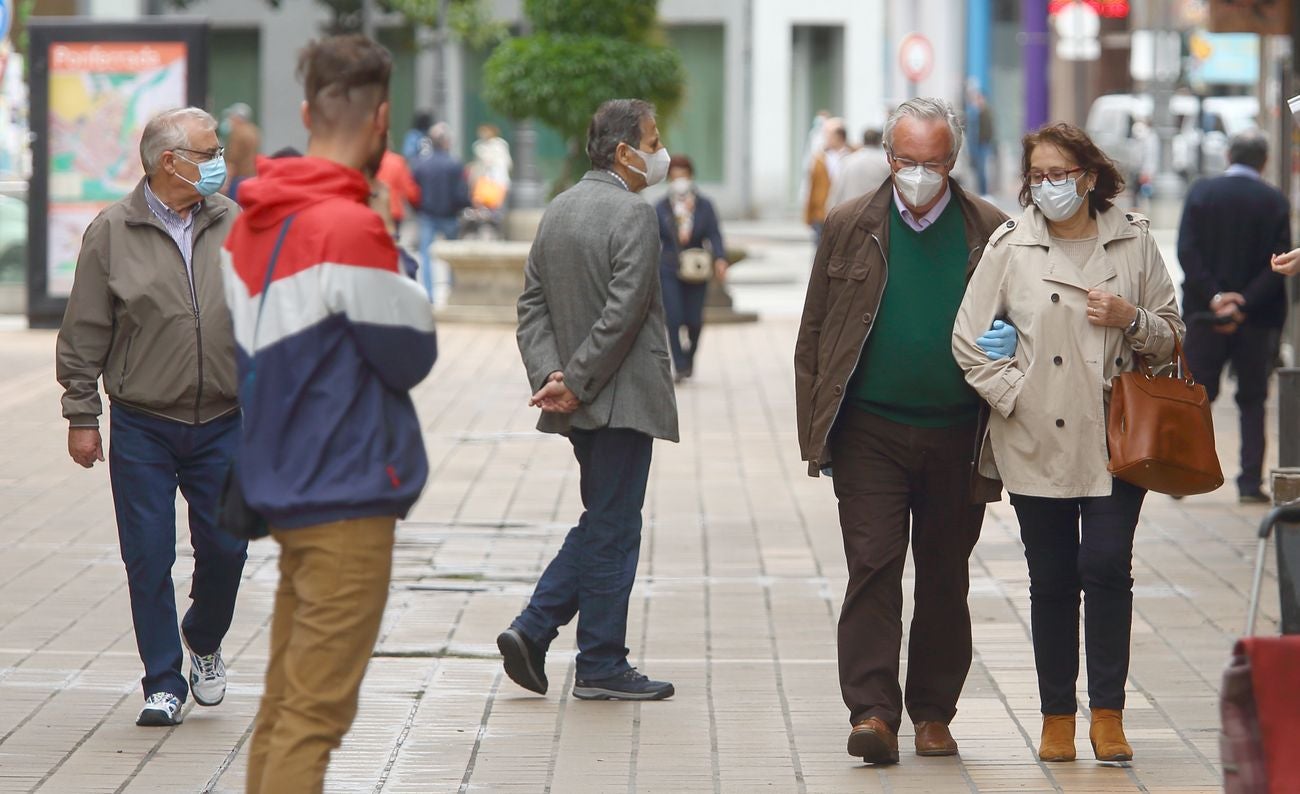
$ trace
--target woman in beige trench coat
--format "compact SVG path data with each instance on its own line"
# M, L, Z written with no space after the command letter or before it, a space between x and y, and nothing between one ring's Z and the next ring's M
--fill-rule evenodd
M993 409L979 464L985 474L1002 477L1018 519L1030 575L1031 623L1043 723L1039 755L1043 761L1074 761L1080 598L1084 597L1091 744L1099 761L1126 761L1133 757L1122 727L1132 616L1132 545L1145 490L1113 478L1107 470L1106 417L1111 379L1142 355L1154 366L1170 362L1176 336L1183 333L1173 285L1144 217L1115 208L1111 201L1122 192L1123 180L1116 168L1080 128L1057 123L1028 134L1023 140L1023 213L993 234L968 287L954 327L953 352L969 383Z

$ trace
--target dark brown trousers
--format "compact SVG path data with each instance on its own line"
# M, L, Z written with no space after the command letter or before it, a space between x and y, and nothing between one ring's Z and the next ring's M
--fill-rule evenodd
M974 422L946 428L921 428L901 424L846 406L832 438L833 481L839 507L849 578L838 627L839 670L842 694L853 724L874 716L898 732L905 698L899 684L903 600L902 580L910 533L915 567L914 612L910 630L905 704L912 721L951 721L972 659L971 623L967 602L969 583L968 558L979 536L985 505L970 502L970 480L976 428Z

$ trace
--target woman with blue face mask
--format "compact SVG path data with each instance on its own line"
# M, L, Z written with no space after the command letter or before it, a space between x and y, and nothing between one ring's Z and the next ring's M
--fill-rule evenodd
M1000 475L1018 519L1029 571L1032 638L1043 719L1039 756L1042 761L1074 761L1081 596L1083 600L1091 743L1098 761L1128 761L1134 756L1122 726L1132 621L1132 547L1145 490L1109 475L1106 433L1111 381L1143 355L1154 368L1171 362L1175 340L1184 333L1171 280L1143 216L1117 208L1112 201L1123 192L1123 180L1115 166L1080 128L1062 122L1031 132L1023 140L1022 215L1006 222L991 237L966 291L954 328L953 353L968 382L992 408L989 429L978 454L981 473Z

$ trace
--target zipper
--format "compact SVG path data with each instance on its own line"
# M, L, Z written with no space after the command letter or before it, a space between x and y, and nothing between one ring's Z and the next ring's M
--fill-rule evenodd
M119 394L124 393L125 378L128 369L129 361L129 355L134 335L127 338L123 355L123 360L121 372L119 380Z
M845 383L835 408L834 417L827 430L822 442L822 449L824 454L829 444L830 433L838 419L849 386L860 362L861 356L874 325L874 318L857 350L854 367ZM888 261L881 242L877 236L872 232L871 237L876 244L884 264L884 278L876 299L877 315L888 280Z
M196 425L200 424L201 416L201 404L203 392L204 377L202 328L195 281L196 277L191 266L185 267L187 282L189 286L192 304L197 351L197 363L198 377L194 412ZM191 263L195 260L194 254L197 249L198 235L196 234L192 242ZM181 264L185 266L183 253L181 255Z

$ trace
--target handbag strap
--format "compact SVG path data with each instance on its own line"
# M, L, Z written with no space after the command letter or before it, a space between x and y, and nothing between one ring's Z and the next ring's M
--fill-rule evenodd
M257 340L267 295L272 282L275 269L285 237L296 215L290 214L283 223L273 248L264 279L263 287L259 299L258 311L255 323L252 346L249 358L249 372L247 380L250 384L255 376L257 356Z
M1174 342L1174 354L1172 362L1176 366L1175 374L1171 376L1184 381L1191 385L1195 383L1186 359L1179 336L1171 321L1166 318L1160 318L1169 326ZM1154 379L1156 375L1144 356L1134 351L1134 356L1143 375L1149 379Z

